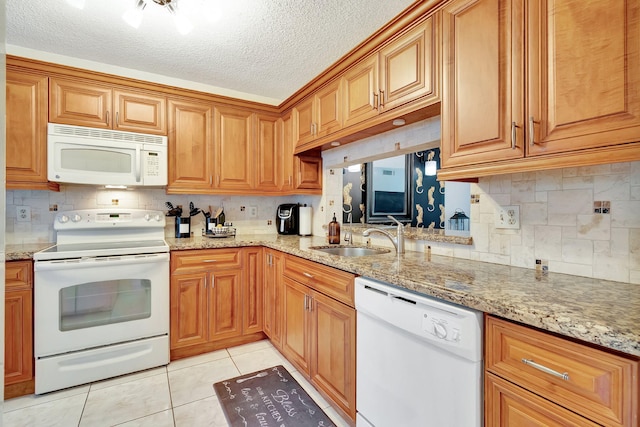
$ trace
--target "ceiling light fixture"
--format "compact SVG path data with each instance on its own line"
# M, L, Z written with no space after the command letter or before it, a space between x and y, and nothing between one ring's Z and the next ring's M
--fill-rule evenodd
M173 18L178 32L184 35L188 34L193 28L193 26L189 20L183 15L178 12L178 0L135 0L134 6L125 12L122 17L128 24L135 28L139 27L143 18L143 12L148 2L152 2L167 9Z

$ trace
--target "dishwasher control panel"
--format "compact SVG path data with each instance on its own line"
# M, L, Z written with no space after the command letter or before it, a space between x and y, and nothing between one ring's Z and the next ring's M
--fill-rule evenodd
M453 342L459 342L461 338L461 325L453 320L441 315L427 313L423 313L422 326L422 330L441 340Z

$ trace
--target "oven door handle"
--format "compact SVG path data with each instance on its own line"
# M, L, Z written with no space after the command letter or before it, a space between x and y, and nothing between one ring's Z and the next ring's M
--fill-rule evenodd
M159 253L157 254L131 255L121 256L99 257L90 257L64 260L38 261L34 262L34 271L43 271L66 270L73 268L88 268L111 267L130 265L134 265L164 262L169 262L169 253Z

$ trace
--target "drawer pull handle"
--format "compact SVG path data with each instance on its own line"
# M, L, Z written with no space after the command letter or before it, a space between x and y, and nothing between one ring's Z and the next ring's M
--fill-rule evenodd
M311 274L306 272L303 272L302 274L307 277L309 278L313 278L315 277Z
M204 263L210 263L217 262L217 260L215 259L209 259L207 260L203 260Z
M569 379L569 375L567 372L561 373L559 372L539 364L530 359L523 358L522 361L523 363L541 371L560 378L563 380L568 381Z

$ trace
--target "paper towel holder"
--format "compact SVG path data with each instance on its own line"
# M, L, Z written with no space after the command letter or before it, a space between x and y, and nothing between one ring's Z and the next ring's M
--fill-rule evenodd
M305 204L299 207L299 223L298 221L299 229L299 236L308 236L312 235L312 207Z

